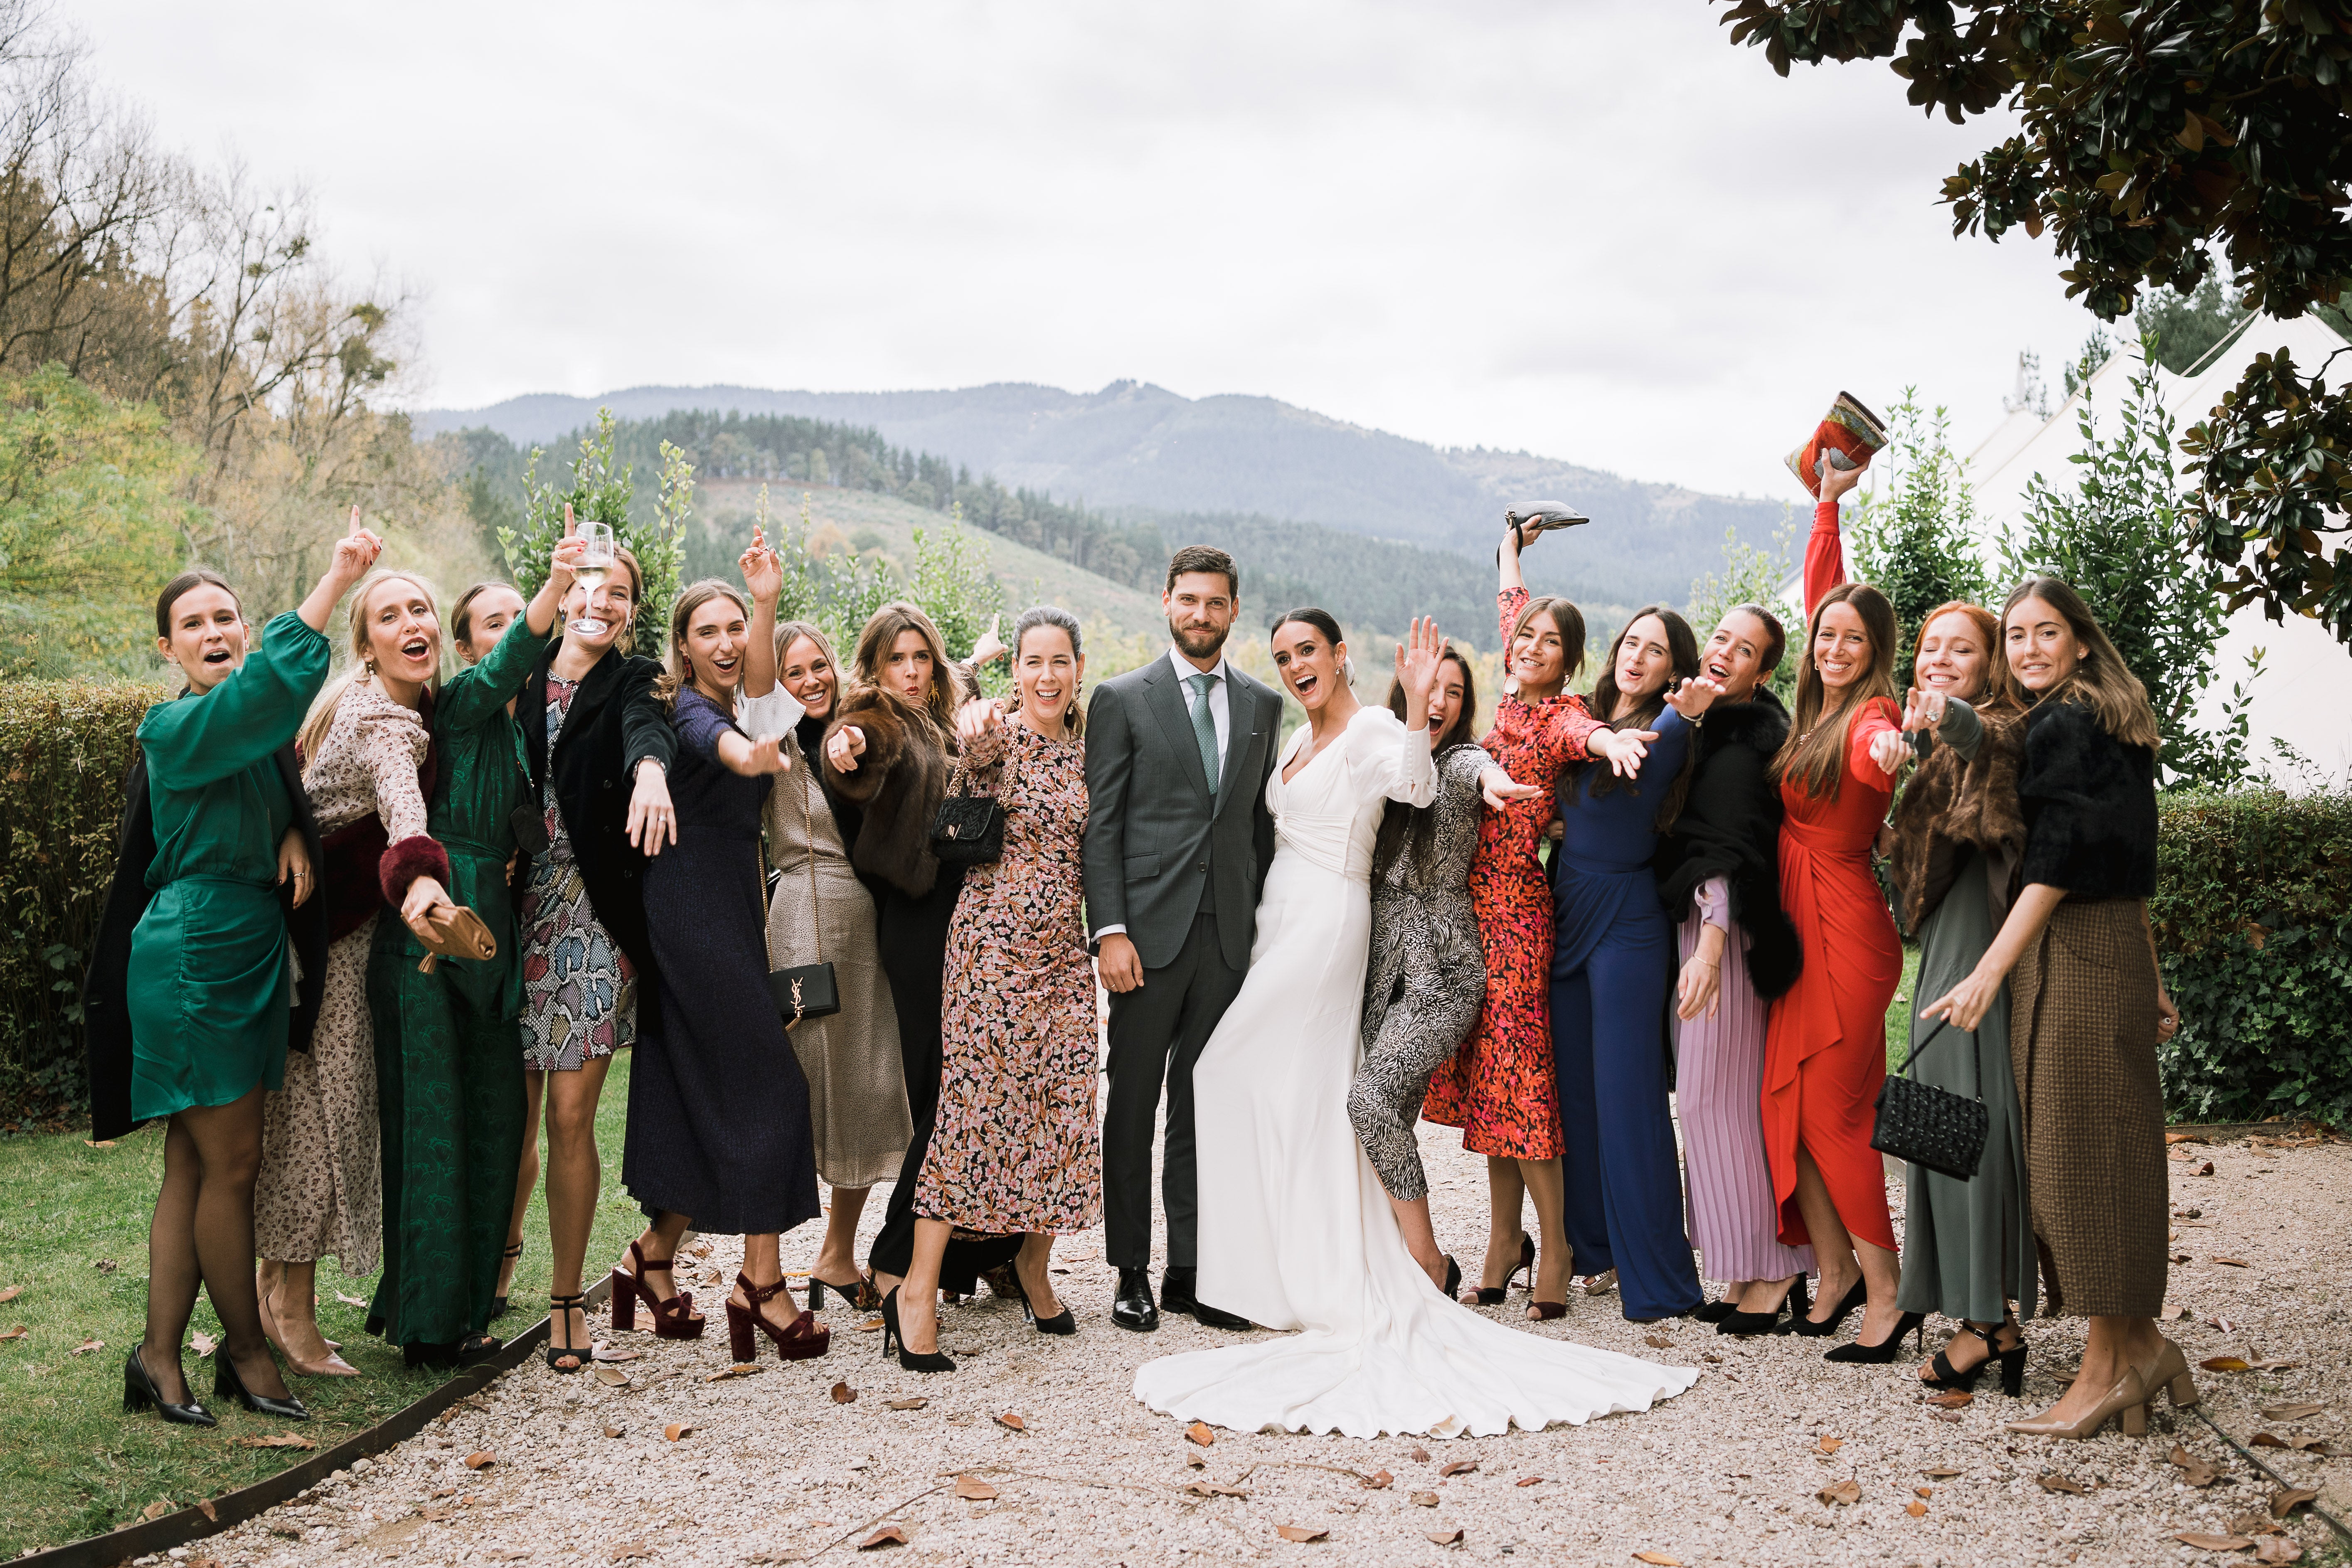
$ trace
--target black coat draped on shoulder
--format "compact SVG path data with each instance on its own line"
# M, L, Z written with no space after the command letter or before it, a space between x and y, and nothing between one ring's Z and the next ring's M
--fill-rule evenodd
M1696 741L1696 755L1684 807L1672 830L1662 837L1654 863L1662 903L1677 924L1690 913L1696 890L1710 878L1723 877L1728 886L1731 915L1748 935L1748 974L1760 997L1780 997L1794 984L1804 961L1800 939L1780 903L1777 843L1783 813L1780 791L1768 773L1770 760L1787 736L1790 721L1786 710L1771 692L1760 689L1751 701L1714 705L1706 715Z
M2147 747L2126 745L2105 731L2089 707L2063 699L2036 704L2026 715L2024 755L2016 787L2026 829L2019 884L2063 888L2070 897L2086 899L2149 898L2156 889L2158 832L2154 752Z
M128 973L133 932L153 897L146 880L157 850L143 751L136 751L124 780L125 805L119 837L118 862L85 975L82 1001L93 1140L120 1138L142 1124L130 1115L133 1040L127 1005ZM329 942L325 898L314 895L297 910L291 879L278 889L299 975L288 1040L289 1049L308 1051L322 994ZM313 868L324 865L320 837L308 795L302 786L295 747L289 743L273 755Z
M560 642L553 646L527 679L517 705L534 794L542 801L551 795L560 811L593 908L599 920L638 973L642 995L658 980L643 900L644 858L627 837L627 817L639 763L650 757L668 772L676 757L677 741L667 707L653 690L661 668L650 659L610 650L583 677L550 758L546 731L547 681ZM640 999L640 1022L658 1013Z

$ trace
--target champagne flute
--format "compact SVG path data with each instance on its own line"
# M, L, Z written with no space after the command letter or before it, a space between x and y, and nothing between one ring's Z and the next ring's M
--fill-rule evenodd
M570 629L579 636L594 636L605 631L605 623L593 615L589 606L597 589L609 579L617 561L615 542L612 527L604 522L586 521L579 523L577 533L583 543L582 556L572 571L573 580L584 590L582 616L570 624Z

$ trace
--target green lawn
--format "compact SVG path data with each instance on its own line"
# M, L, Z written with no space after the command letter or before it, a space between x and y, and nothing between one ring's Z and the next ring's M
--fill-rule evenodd
M165 1426L152 1414L126 1416L121 1409L121 1362L142 1331L147 1227L161 1170L163 1131L153 1126L101 1150L75 1134L0 1139L0 1289L23 1288L0 1309L0 1333L23 1324L28 1334L0 1342L0 1560L121 1527L160 1497L180 1507L251 1483L306 1457L301 1450L243 1448L236 1440L289 1428L210 1399L212 1369L189 1351L183 1364L222 1423L213 1431ZM331 1262L320 1266L319 1321L363 1377L298 1379L294 1387L318 1417L298 1430L327 1447L427 1393L438 1374L405 1370L399 1354L363 1333L364 1310L338 1300L338 1293L368 1300L375 1280L352 1280ZM617 1185L629 1070L625 1054L608 1077L598 1122L606 1173L596 1233L587 1255L591 1274L607 1265L642 1227L642 1216ZM543 1315L548 1264L543 1198L536 1194L512 1296L520 1306L497 1326L510 1332ZM199 1299L193 1328L216 1336L220 1330L207 1301ZM91 1339L103 1347L73 1353Z

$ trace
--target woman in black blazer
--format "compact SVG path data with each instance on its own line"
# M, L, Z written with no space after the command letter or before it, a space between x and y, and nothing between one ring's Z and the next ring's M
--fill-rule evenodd
M641 890L645 858L676 841L675 818L665 777L675 752L674 731L653 689L660 667L628 652L628 631L643 583L635 559L622 550L614 574L592 592L576 585L564 599L565 635L527 680L518 703L530 774L541 809L539 823L517 825L532 858L520 903L525 996L521 1034L531 1125L545 1094L551 1310L559 1319L546 1353L549 1367L566 1373L583 1370L589 1360L581 1276L601 1179L593 1119L612 1053L635 1042L640 1019L658 1019L657 983ZM642 1277L668 1273L669 1257L649 1258L633 1246L631 1269L614 1271L616 1320L643 1294L664 1337L694 1338L701 1330L688 1297L647 1289Z

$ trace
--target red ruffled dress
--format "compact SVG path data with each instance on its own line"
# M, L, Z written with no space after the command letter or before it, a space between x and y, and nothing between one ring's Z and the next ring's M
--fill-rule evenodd
M1433 1074L1422 1113L1426 1121L1464 1129L1464 1148L1488 1156L1536 1160L1559 1159L1564 1151L1556 1092L1549 1005L1555 921L1552 895L1538 850L1555 807L1552 793L1564 768L1588 759L1585 739L1601 727L1580 697L1564 693L1533 705L1507 695L1497 704L1495 727L1480 744L1515 782L1543 785L1545 795L1482 814L1479 842L1467 879L1481 935L1487 976L1481 1009L1464 1045ZM1522 587L1497 595L1506 660L1512 629L1529 596Z

